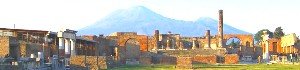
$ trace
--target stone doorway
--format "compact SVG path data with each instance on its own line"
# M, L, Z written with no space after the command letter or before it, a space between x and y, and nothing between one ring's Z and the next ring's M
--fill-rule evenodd
M125 44L125 52L126 64L139 64L139 60L138 62L139 59L140 53L140 44L138 40L134 39L128 39Z

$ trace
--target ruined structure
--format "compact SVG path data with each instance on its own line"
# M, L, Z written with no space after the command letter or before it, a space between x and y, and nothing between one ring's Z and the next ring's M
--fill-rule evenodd
M299 46L298 46L295 44L299 41L296 39L298 39L295 34L296 33L291 33L293 34L290 34L283 36L279 39L277 39L271 38L265 41L260 43L261 46L263 51L262 52L265 57L269 57L271 58L266 58L270 61L282 62L286 62L287 61L292 62L297 60L297 56L295 55L298 55L299 51ZM265 55L267 53L270 55ZM282 59L279 59L280 58Z
M52 69L66 68L91 69L105 69L117 66L128 64L176 64L176 62L180 62L177 65L184 68L191 68L192 64L213 64L218 63L231 64L235 64L239 62L239 58L246 56L257 56L257 51L253 44L253 36L250 34L223 34L223 11L219 9L219 19L218 30L219 30L217 35L211 35L210 30L206 30L205 36L194 37L190 37L182 36L179 34L174 34L170 32L167 34L160 34L159 30L154 30L154 34L151 36L144 35L140 35L136 32L116 32L111 34L107 36L101 35L88 35L76 36L77 31L68 29L63 29L57 32L38 30L12 29L4 28L0 29L0 34L1 38L0 43L4 46L0 46L0 56L4 58L8 55L12 57L16 60L22 60L18 58L28 58L32 55L38 55L38 52L43 52L43 58L47 64L52 65ZM242 41L240 47L236 48L231 48L223 43L231 38L237 38ZM184 61L179 59L185 59L190 60L186 62L187 66L186 67ZM291 46L290 42L282 46ZM289 40L284 38L281 40ZM278 42L286 43L282 41L278 41ZM176 58L178 57L185 57L183 58Z
M223 40L223 10L219 10L219 21L218 26L219 40L218 38L219 42L218 40L219 44L218 43L219 46L217 47L222 48L224 47L223 43L224 45Z
M268 48L269 46L269 41L268 43L269 35L268 36L267 31L263 31L262 39L264 44L265 42L265 47ZM264 49L265 52L263 54L263 58L265 61L269 61L269 49Z

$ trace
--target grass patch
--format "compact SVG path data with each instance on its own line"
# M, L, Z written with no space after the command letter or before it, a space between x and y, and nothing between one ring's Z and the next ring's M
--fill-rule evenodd
M299 70L300 68L300 66L299 65L295 65L279 64L269 64L271 65L263 64L252 64L246 65L236 64L232 65L218 64L213 65L207 64L193 64L193 69L198 70ZM127 65L120 67L109 69L112 70L193 70L191 69L176 69L175 66L177 65L164 65L156 64L154 65Z

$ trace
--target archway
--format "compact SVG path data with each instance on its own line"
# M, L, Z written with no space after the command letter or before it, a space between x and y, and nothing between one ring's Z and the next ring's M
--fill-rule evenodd
M126 60L133 61L137 61L140 55L140 44L138 40L134 39L128 39L125 43L125 56Z
M240 48L240 47L242 44L240 39L239 38L231 37L233 38L229 38L226 42L226 46L228 46L225 48Z
M236 37L232 37L226 40L226 45L227 53L230 54L240 54L242 45L242 41L238 38Z

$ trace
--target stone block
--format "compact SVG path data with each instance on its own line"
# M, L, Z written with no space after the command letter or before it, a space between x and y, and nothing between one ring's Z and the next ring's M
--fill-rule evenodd
M192 59L193 63L198 64L215 64L217 61L217 56L215 55L195 55L197 56L193 56Z
M170 56L160 56L162 57L158 57L159 63L162 64L176 64L176 57Z
M97 63L97 56L86 56L86 65L85 62L85 56L71 56L70 59L71 69L84 69L85 67L89 67L87 68L92 70L103 69L107 69L114 66L112 66L113 62L112 64L112 59L110 57L106 56L98 56L98 66Z
M237 64L239 61L239 56L236 54L226 54L224 58L225 60L225 62L223 63L228 64Z
M139 60L140 64L142 64L147 65L152 64L152 58L151 57L141 56Z
M190 57L177 57L176 68L192 68L192 58Z

